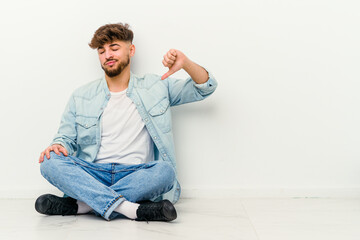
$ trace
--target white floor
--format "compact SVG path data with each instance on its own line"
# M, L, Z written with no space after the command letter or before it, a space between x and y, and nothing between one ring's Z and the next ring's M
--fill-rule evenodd
M0 200L0 239L45 239L49 240L62 239L117 239L130 240L134 239L151 240L173 239L220 240L242 239L251 240L306 240L319 239L330 240L335 239L347 240L360 240L360 198L354 199L295 198L281 199L260 199L182 199L175 205L179 217L171 223L157 222L138 222L125 219L117 219L109 222L92 215L70 216L46 216L38 214L34 208L34 200Z

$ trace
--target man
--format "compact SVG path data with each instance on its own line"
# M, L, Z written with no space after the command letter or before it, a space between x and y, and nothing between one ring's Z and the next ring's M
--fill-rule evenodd
M66 195L59 197L49 194L42 195L36 200L35 209L40 213L50 215L70 215L83 214L93 211L109 221L119 215L139 221L173 221L178 215L173 205L178 201L180 194L180 185L176 177L176 169L174 147L171 124L170 106L202 100L214 92L217 82L206 70L189 59L179 50L171 49L164 56L163 65L170 70L161 77L153 74L138 77L130 71L131 58L135 53L135 47L132 43L134 34L129 28L129 24L106 24L96 31L89 46L97 50L101 66L105 73L103 78L89 83L75 90L70 99L62 116L59 129L52 142L41 154L39 159L41 175ZM167 77L183 68L191 76L186 80L172 79Z

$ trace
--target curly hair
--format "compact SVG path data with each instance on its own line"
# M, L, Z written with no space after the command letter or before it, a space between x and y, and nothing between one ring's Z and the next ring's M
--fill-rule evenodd
M100 47L101 47L107 43L110 43L117 40L123 41L130 42L132 43L133 39L133 33L129 28L129 24L126 24L118 23L116 24L107 24L102 26L96 30L92 39L89 45L92 49L96 49Z

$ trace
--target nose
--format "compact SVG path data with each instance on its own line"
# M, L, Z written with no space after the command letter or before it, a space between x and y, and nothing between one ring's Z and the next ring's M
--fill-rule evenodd
M105 51L105 57L107 60L112 58L113 56L112 52L110 51Z

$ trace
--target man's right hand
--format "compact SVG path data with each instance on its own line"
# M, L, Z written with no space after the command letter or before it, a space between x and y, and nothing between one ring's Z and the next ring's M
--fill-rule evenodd
M66 157L68 154L67 149L62 146L63 145L57 144L53 144L55 145L50 146L44 150L41 154L39 159L39 163L42 163L44 160L44 156L45 154L47 158L50 159L50 152L53 151L59 156L61 151Z

